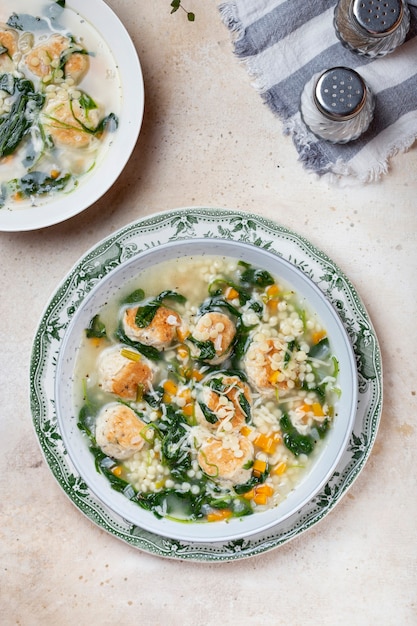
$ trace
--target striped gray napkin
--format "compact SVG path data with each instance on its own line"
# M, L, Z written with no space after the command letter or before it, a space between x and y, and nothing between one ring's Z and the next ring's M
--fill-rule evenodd
M255 86L271 109L282 120L285 133L291 135L301 160L308 170L347 182L376 180L388 171L390 157L411 147L417 137L417 8L410 5L411 25L406 41L390 55L374 60L358 55L342 46L334 31L333 16L336 0L317 0L310 2L303 0L234 0L219 5L223 21L234 34L234 50L237 57L245 61ZM376 96L375 117L366 133L355 141L342 145L334 145L316 138L304 125L299 112L300 95L306 82L316 73L335 66L347 66L359 72Z

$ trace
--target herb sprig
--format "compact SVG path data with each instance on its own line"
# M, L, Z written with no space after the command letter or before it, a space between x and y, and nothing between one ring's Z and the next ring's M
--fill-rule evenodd
M171 14L176 12L177 10L181 8L182 10L186 12L188 21L193 22L195 21L195 15L194 13L189 11L182 6L182 0L172 0L171 5Z

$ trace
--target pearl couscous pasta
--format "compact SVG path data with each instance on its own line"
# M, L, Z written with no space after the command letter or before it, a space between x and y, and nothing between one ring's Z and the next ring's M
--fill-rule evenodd
M331 342L316 315L293 289L266 271L231 258L198 256L177 259L144 271L125 291L122 299L108 304L93 317L80 347L76 371L76 401L80 409L79 426L88 436L97 467L110 481L113 487L157 516L181 520L213 522L255 513L278 505L296 486L312 463L335 417L334 405L340 391L337 385L338 363L331 351Z

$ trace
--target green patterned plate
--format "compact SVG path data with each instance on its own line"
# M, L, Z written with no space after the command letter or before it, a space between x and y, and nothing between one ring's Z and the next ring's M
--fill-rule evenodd
M280 546L310 528L324 517L340 500L364 466L376 437L382 408L382 370L379 346L372 324L356 291L348 279L327 256L299 235L260 216L222 209L186 208L157 214L129 225L103 240L83 256L56 290L44 312L34 340L30 371L31 407L36 434L50 469L64 491L79 510L101 528L136 548L158 556L195 561L232 561L260 554ZM197 237L210 237L247 242L269 250L290 262L314 281L337 310L353 345L357 363L359 390L357 415L350 440L333 475L321 491L299 511L267 531L243 539L213 543L199 543L179 541L148 532L124 520L101 502L89 489L68 458L57 423L54 401L54 384L59 348L66 329L83 299L100 279L123 262L145 250L167 242Z

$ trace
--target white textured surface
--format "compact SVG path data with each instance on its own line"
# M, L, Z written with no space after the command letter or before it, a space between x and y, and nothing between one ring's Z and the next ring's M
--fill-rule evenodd
M395 157L390 173L379 183L347 189L332 187L306 173L297 161L295 149L251 85L245 69L233 58L229 33L221 23L214 3L188 0L185 8L196 11L196 23L188 23L182 10L170 16L169 0L146 2L112 0L108 2L128 28L138 50L144 73L146 96L144 125L135 153L115 186L96 205L68 222L42 231L18 234L0 233L0 342L0 590L1 622L8 625L139 624L203 626L236 624L310 626L356 625L413 626L417 623L416 575L417 571L415 472L417 386L415 374L416 314L417 150ZM223 206L263 214L299 232L325 251L351 278L369 311L381 343L385 381L385 402L379 435L367 466L342 502L322 522L282 548L246 561L214 565L162 560L129 547L93 525L68 501L45 464L33 431L28 398L28 368L33 335L46 302L59 281L86 250L104 236L134 219L165 209L190 205Z

